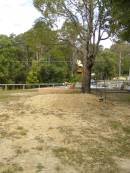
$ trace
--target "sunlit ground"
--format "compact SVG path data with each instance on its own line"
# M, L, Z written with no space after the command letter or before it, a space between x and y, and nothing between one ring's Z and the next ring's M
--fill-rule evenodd
M68 94L50 94L42 91L30 90L19 91L0 91L0 173L58 173L130 173L130 117L129 94L121 96L122 95L110 95L106 102L99 102L98 96L78 93Z

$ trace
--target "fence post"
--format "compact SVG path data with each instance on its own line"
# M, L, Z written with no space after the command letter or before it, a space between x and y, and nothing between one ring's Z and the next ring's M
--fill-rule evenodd
M23 85L23 91L25 89L25 85Z
M8 88L6 84L5 86L5 90L9 89Z

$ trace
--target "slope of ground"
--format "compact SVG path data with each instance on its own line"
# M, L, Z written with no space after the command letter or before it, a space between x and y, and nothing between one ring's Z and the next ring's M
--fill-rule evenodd
M99 102L97 97L93 95L81 94L50 94L28 93L12 94L15 98L0 102L0 173L62 173L130 173L130 105L116 102L106 102L108 103Z

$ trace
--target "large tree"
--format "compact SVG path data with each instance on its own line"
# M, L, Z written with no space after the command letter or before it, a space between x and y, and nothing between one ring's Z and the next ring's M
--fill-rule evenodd
M98 50L100 42L101 41L106 39L110 36L109 23L111 19L111 18L108 11L106 7L106 0L34 0L34 4L37 9L42 12L43 18L46 22L51 24L54 27L57 22L57 21L61 20L61 24L63 22L71 22L73 25L74 31L77 35L75 42L73 43L76 48L80 48L80 50L82 53L83 72L82 89L83 92L90 92L91 77L91 73ZM61 34L60 37L62 39L66 39L66 36Z
M118 42L114 44L111 46L111 51L115 53L117 57L117 61L118 69L119 77L122 75L127 75L129 74L130 64L130 44L122 42Z
M23 65L20 60L20 56L21 52L16 44L15 38L11 36L9 37L5 35L0 35L0 83L20 83L25 82L25 69Z

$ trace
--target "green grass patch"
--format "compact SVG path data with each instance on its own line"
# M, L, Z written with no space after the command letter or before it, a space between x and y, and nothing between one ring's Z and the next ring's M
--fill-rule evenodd
M106 95L106 99L110 100L111 101L115 101L123 103L130 103L130 93L107 93Z
M124 128L123 127L122 123L119 121L109 121L110 126L114 129L117 130Z
M40 173L44 168L44 166L40 163L38 163L36 167L37 171L36 169L36 173Z
M67 164L71 166L75 167L76 171L77 169L79 173L85 172L90 173L106 173L104 172L111 173L118 173L119 171L116 164L112 158L111 155L111 153L106 150L106 148L99 147L93 148L95 147L89 148L86 144L85 148L80 148L79 150L75 150L66 148L58 148L53 150L56 157L57 157L61 160L63 164Z

